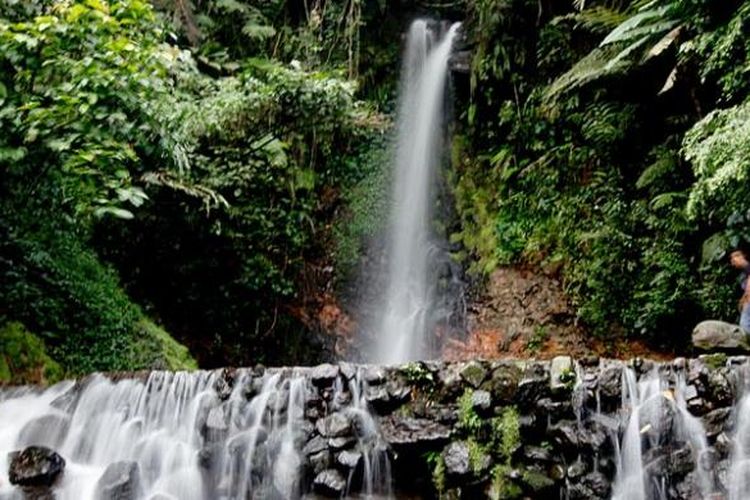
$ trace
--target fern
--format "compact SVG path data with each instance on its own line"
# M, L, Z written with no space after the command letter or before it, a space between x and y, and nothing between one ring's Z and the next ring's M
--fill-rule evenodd
M640 12L632 16L622 23L616 28L601 42L600 47L614 43L631 41L635 38L639 38L645 35L648 36L666 31L674 26L677 23L667 17L675 8L670 4L665 6Z

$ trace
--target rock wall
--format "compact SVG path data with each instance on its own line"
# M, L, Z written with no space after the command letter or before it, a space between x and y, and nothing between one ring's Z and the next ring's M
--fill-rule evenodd
M640 478L636 483L650 499L652 490L667 499L706 498L745 498L733 494L732 472L740 458L742 426L737 403L744 391L749 358L715 355L660 364L640 359L627 362L589 358L576 362L566 356L547 361L521 361L419 362L395 367L331 364L310 368L221 370L211 383L216 403L196 422L203 440L200 462L205 474L210 474L213 448L221 435L228 433L227 406L233 394L244 394L248 401L258 396L261 381L270 374L305 378L304 422L299 425L300 494L339 497L367 489L406 498L468 498L597 499L616 498L617 488L629 487L628 478ZM370 443L387 455L386 474L373 474L369 452L363 450L363 412L373 416L380 438ZM627 443L630 422L637 411L637 455ZM117 498L131 498L121 491L140 491L136 484L121 487ZM365 485L375 477L386 482L390 484Z

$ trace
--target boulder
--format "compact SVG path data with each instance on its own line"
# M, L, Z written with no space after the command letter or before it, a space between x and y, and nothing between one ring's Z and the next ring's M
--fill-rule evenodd
M463 441L457 441L449 443L441 454L445 465L445 470L448 475L455 476L464 476L468 474L470 470L470 452L468 444Z
M310 374L310 379L314 385L321 387L331 385L333 381L339 374L339 367L328 363L324 363L313 368Z
M343 476L338 470L332 469L327 469L317 474L313 482L313 487L315 492L322 495L332 497L342 497L346 487L346 481Z
M326 449L323 450L309 456L308 459L308 463L314 474L318 474L330 467L331 463L331 453Z
M64 470L66 463L64 459L54 451L48 448L40 446L30 446L19 452L13 452L9 454L10 465L8 475L11 484L24 487L51 487Z
M317 431L324 437L339 437L347 435L352 432L352 427L350 419L342 413L334 413L324 418L317 421L316 426Z
M741 329L739 325L713 320L709 320L702 322L695 326L692 335L692 340L694 347L703 350L712 350L743 351L750 352L750 336Z
M463 380L474 388L478 388L484 381L487 375L487 370L479 361L470 361L464 365L460 372L460 376Z
M492 407L492 400L491 395L489 392L482 390L477 390L472 393L471 397L471 401L472 407L478 414L482 415L486 415L491 411Z
M95 499L100 500L136 500L142 496L142 489L140 481L140 472L138 464L134 462L124 462L116 462L109 465L102 476L97 483Z
M449 427L428 419L415 418L399 416L394 414L384 418L381 422L381 433L386 442L394 446L427 447L438 444L444 443L450 439L451 431Z
M336 462L342 466L351 469L356 469L362 461L363 457L362 453L356 451L344 450L338 454L336 458Z

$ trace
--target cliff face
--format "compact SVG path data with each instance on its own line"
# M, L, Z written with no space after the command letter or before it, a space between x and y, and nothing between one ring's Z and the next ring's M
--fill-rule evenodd
M79 467L69 467L53 488L65 489L96 481L98 490L117 487L105 483L114 476L129 484L117 488L149 495L159 491L177 495L185 485L168 478L189 476L194 483L189 498L299 497L308 494L339 497L361 493L409 498L564 498L578 499L633 498L743 498L742 468L745 457L743 436L747 429L743 393L750 365L747 358L717 355L660 363L639 359L628 362L590 358L575 362L566 356L547 361L514 361L424 362L388 367L344 363L306 368L255 368L186 373L156 372L106 378L98 375L37 392L7 388L0 396L0 409L13 404L17 412L0 411L0 422L10 438L0 442L2 455L30 446L48 446L69 463L86 464L103 472L81 479ZM33 464L10 462L9 478L34 475ZM14 488L1 476L0 494ZM117 468L130 471L127 475L115 474Z

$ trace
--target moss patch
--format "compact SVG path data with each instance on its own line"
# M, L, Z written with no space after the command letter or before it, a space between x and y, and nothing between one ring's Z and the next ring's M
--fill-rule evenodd
M135 326L137 340L134 347L133 359L137 360L137 364L154 369L175 370L192 370L198 368L197 362L191 355L186 347L175 340L163 329L145 318L138 321Z
M63 371L59 364L48 355L43 341L25 328L21 323L11 322L3 326L0 330L0 383L17 384L38 384L53 383L63 378Z

